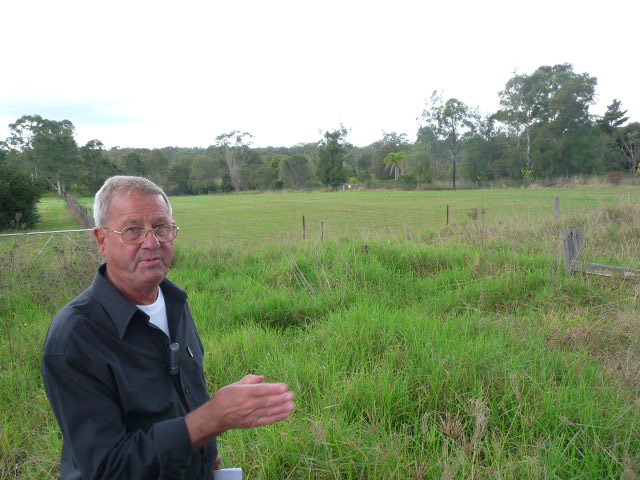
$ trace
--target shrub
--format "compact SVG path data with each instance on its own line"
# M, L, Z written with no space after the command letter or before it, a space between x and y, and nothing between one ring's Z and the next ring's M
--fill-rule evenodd
M623 174L620 172L615 171L617 172L612 172L608 174L608 180L612 185L616 185L616 186L621 184L623 178Z
M31 179L28 174L21 172L6 165L0 163L0 230L9 228L30 227L34 225L39 219L37 211L37 206L41 193L41 188L35 183Z

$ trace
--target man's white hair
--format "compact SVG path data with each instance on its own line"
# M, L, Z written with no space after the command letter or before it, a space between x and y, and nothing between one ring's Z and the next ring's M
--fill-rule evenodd
M172 216L172 208L167 196L163 190L153 182L143 177L131 176L114 176L107 179L95 196L93 214L96 227L102 227L106 225L108 221L108 214L111 198L114 193L122 191L129 193L133 191L148 194L154 194L161 195L165 202L169 210L169 215Z

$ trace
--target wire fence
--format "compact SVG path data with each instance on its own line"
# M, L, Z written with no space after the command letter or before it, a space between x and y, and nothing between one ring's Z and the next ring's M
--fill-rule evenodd
M436 227L432 221L401 219L395 220L382 218L373 223L350 221L346 219L335 219L323 220L315 215L298 217L288 222L281 223L276 227L267 222L259 224L251 222L235 223L233 231L227 231L223 226L212 223L198 222L178 223L181 229L176 242L177 248L229 248L250 250L268 245L308 244L342 240L359 241L375 241L380 240L429 242L440 228ZM62 250L67 251L73 250L75 254L84 254L92 259L100 257L90 228L62 230L27 232L17 232L0 234L0 255L10 252L14 255L23 256L33 262L59 255ZM474 233L488 221L486 213L475 220L465 214L456 220L452 215L449 222L450 234L464 232ZM436 224L446 227L446 216Z
M378 206L361 205L362 200L355 196L329 210L315 211L313 205L288 204L283 210L282 203L255 207L264 216L240 214L236 216L206 211L200 206L182 205L182 211L175 212L180 231L176 244L178 248L230 248L248 250L274 244L305 243L346 240L367 241L384 240L430 242L436 237L457 235L467 240L473 240L491 230L499 232L515 226L525 228L553 221L558 222L597 206L600 199L587 206L577 201L566 202L550 195L544 202L530 204L525 201L514 203L513 197L492 198L490 204L484 204L481 200L477 206L448 204L431 205L429 200L419 205L403 205L401 209L382 209ZM0 234L0 254L10 248L15 252L19 251L33 259L42 257L49 247L85 249L96 257L95 242L89 233L93 222L91 210L78 202L73 196L67 196L66 201L76 220L87 228L76 229ZM200 208L196 215L192 212L194 208Z
M0 234L0 264L5 266L19 263L23 265L33 265L40 261L50 262L59 260L70 255L79 256L96 261L100 256L91 233L91 229L74 229L70 230L46 231L40 232L19 232L8 234Z
M312 212L308 214L279 219L278 223L246 221L237 220L232 222L218 221L202 221L178 222L181 229L177 243L190 247L243 246L254 246L267 244L317 242L336 240L428 240L441 230L477 232L479 228L495 228L518 223L524 226L532 225L554 218L554 214L551 201L546 208L523 208L506 205L499 208L485 208L480 206L471 208L458 208L453 205L444 205L440 212L429 211L422 215L415 212L401 213L394 217L386 216L371 216L365 217L359 212L349 215L330 213L325 216ZM561 214L566 218L579 210L571 211L565 208Z
M63 196L69 210L80 225L84 227L79 229L67 229L47 231L23 231L17 230L13 232L0 234L0 260L6 260L9 255L13 256L20 255L32 259L31 263L35 262L48 252L54 252L58 255L69 253L70 249L76 253L82 253L93 258L97 258L97 250L90 234L94 224L92 211L83 205L73 196L65 192Z
M66 192L65 191L63 197L67 204L69 209L74 216L83 227L91 229L95 226L93 215L93 213L90 208L86 207L79 202L76 198Z

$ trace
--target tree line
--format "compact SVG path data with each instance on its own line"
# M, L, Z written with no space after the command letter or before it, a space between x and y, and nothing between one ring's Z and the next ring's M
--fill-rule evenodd
M640 122L630 122L620 100L614 99L602 116L593 115L589 109L595 102L597 79L586 73L576 73L570 63L540 67L530 74L514 74L499 93L500 109L485 115L456 98L445 98L437 91L426 101L422 115L417 121L416 141L411 143L405 133L383 132L380 140L360 148L349 143L347 129L342 126L324 133L317 142L286 147L253 148L251 133L235 131L219 135L208 148L169 147L158 149L105 147L99 139L91 140L81 147L76 143L74 126L70 120L57 121L27 114L9 126L10 135L0 145L0 165L4 165L3 176L8 170L21 172L42 188L63 193L68 190L92 195L106 178L115 174L144 175L163 186L171 194L197 194L244 190L308 189L322 187L336 188L347 183L369 186L427 187L445 182L455 189L461 180L478 184L499 180L520 183L560 177L609 173L637 175L640 146Z

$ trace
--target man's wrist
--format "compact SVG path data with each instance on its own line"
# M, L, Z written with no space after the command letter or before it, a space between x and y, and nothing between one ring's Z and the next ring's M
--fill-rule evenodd
M185 422L191 442L192 449L195 451L216 437L222 434L225 430L219 427L217 424L205 410L208 404L206 404L191 412L185 416Z

